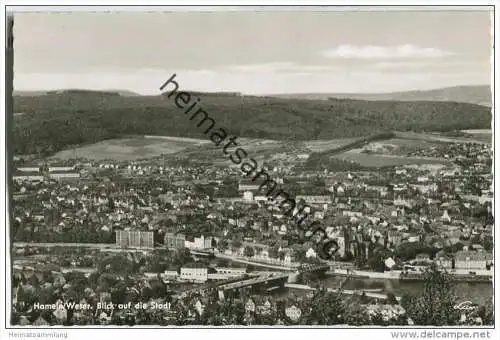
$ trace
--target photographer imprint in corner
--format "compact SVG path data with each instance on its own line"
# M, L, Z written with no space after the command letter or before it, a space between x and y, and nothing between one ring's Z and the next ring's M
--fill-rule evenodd
M464 301L458 304L453 307L456 310L467 311L471 311L477 309L477 305L476 307L471 301Z

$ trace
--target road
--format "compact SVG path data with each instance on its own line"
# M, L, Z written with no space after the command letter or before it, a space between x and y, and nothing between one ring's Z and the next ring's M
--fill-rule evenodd
M116 244L98 243L36 243L18 242L14 242L13 245L15 247L23 247L27 246L36 247L45 247L49 248L54 247L66 247L79 248L79 247L99 249L113 248L117 248Z
M152 251L152 248L119 248L116 244L98 243L34 243L18 242L14 242L13 245L14 248L33 247L48 248L61 247L78 248L97 249L104 252L124 252L147 251Z
M184 137L163 136L155 135L144 135L143 137L147 139L161 139L174 141L181 142L185 142L202 144L206 144L210 142L209 140L203 139L199 139Z

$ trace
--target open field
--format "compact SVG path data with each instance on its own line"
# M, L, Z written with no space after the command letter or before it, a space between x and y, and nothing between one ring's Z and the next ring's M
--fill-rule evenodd
M273 150L281 147L287 144L285 141L281 141L268 139L263 139L243 138L239 138L238 141L239 146L245 149L246 151L254 153L261 152L265 152L269 150Z
M134 160L151 158L163 155L173 155L182 158L211 161L215 163L220 162L227 164L228 160L222 149L224 143L217 147L209 139L199 139L179 137L161 136L141 136L108 140L76 148L61 151L54 155L53 158L65 159L80 158L99 160L109 159L120 160ZM248 153L248 157L252 157L259 161L269 157L273 158L285 153L295 152L297 147L297 143L264 139L240 138L236 140L238 147L244 148ZM233 146L230 150L234 151L236 147Z
M235 141L239 144L228 149L228 152L234 152L237 147L244 149L247 153L249 158L253 158L260 164L266 160L285 158L289 154L298 152L294 142L288 143L284 141L280 141L264 139L240 138ZM224 142L218 147L211 143L206 144L194 145L177 154L178 157L189 159L193 159L210 162L215 165L230 166L232 163L223 151Z
M134 160L154 157L166 154L171 154L180 152L194 145L199 145L207 141L194 139L166 138L150 137L146 138L139 137L135 138L128 138L114 139L103 141L93 144L72 149L60 151L53 156L53 158L66 159L79 158L99 160L111 159L116 160Z
M377 154L367 154L356 152L358 150L352 150L347 152L340 154L332 156L334 158L346 161L354 162L363 166L372 167L376 167L397 166L413 164L419 165L422 164L437 164L448 165L452 164L447 160L434 158L414 157L409 157L393 155Z
M471 136L472 139L485 142L486 143L492 143L492 130L490 129L475 129L471 130L463 130L461 131Z
M432 148L444 143L463 142L470 141L463 137L456 138L444 136L440 134L430 134L407 132L394 132L395 138L391 138L386 140L380 140L372 141L362 146L335 155L331 155L330 157L356 163L363 166L376 167L410 165L421 165L425 164L432 165L451 165L451 162L442 158L422 157L409 157L408 154L422 148Z
M247 151L248 157L252 157L260 163L266 160L294 160L298 154L324 154L319 157L331 157L356 163L361 165L375 167L411 164L450 164L446 160L434 158L416 157L405 157L408 153L423 147L431 147L442 143L478 141L478 136L487 136L488 130L474 130L470 137L450 137L439 134L430 134L407 132L395 132L391 138L375 140L365 143L359 143L360 138L350 138L326 140L296 141L249 138L237 138L237 146ZM58 152L54 157L62 159L81 158L99 160L109 159L120 160L131 160L146 159L161 156L174 156L178 158L207 162L216 165L231 165L223 151L224 141L218 148L208 139L201 139L178 137L145 135L140 136L108 140L85 146ZM328 155L330 151L334 153L337 148L339 153ZM353 149L344 148L352 144ZM229 151L233 151L237 148L233 146Z
M415 151L423 147L431 147L437 144L434 142L429 142L424 140L408 139L397 138L394 138L383 141L372 142L360 148L355 149L348 151L353 153L374 154L389 155L393 155L404 156L411 152Z
M207 139L199 139L183 137L166 136L146 135L144 136L143 137L144 139L155 140L165 140L177 142L191 143L194 144L206 144L211 142ZM139 137L133 137L138 139L142 138L141 136L137 136Z
M303 142L304 147L313 152L325 152L331 150L333 150L346 145L354 142L358 140L358 138L340 138L342 139L322 140L315 140L307 141Z
M451 137L438 133L431 133L433 134L426 133L404 132L395 132L396 137L409 140L418 140L432 142L457 143L472 142L483 143L487 142L491 142L491 138L485 141L479 138L476 138L478 134L462 137ZM490 137L491 135L491 130L482 130L485 131L490 131Z
M468 130L463 130L461 131L470 134L491 134L492 132L492 130L490 129L472 129Z

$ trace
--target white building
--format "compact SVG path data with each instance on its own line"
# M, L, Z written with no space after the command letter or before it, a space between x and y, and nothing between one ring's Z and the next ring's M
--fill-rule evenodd
M455 254L455 269L474 270L486 270L488 266L493 263L493 254L489 252L460 251Z
M14 181L18 182L29 181L33 182L38 181L40 182L44 180L44 177L39 175L14 175L13 178Z
M218 267L220 268L215 268L215 269L217 273L215 274L208 274L208 278L211 279L218 279L222 280L240 277L246 275L246 269L244 268L230 268Z
M449 211L445 210L441 219L442 219L443 223L444 222L450 223L451 222L451 218L448 214L448 212Z
M182 267L180 271L180 279L186 281L194 282L199 283L203 283L207 281L208 279L208 272L207 268L190 268Z
M185 243L185 247L189 249L205 249L212 248L212 243L213 237L209 236L208 238L202 235L199 237L195 237L193 241L193 242L186 240Z
M234 268L222 267L218 267L214 269L219 273L229 274L240 275L245 275L246 273L246 268Z
M343 216L352 217L362 217L363 215L363 213L362 212L354 211L345 210L342 212Z
M239 183L238 190L241 191L247 191L251 190L253 191L258 190L260 186L261 185L254 181L242 181Z
M410 243L420 242L418 241L420 241L420 237L416 235L414 236L409 236L407 241Z
M309 248L306 252L305 256L307 257L305 258L316 258L317 256L317 254L313 248Z
M254 199L254 201L261 202L266 202L268 201L268 197L264 196L255 196Z
M317 205L330 204L332 203L332 199L330 196L324 195L299 195L295 198L297 202L301 200L302 199L307 204L313 204Z
M389 269L390 269L396 265L396 262L391 258L387 258L384 262L385 266Z
M203 235L200 237L198 237L194 238L194 248L197 249L204 249L205 247L205 239Z
M179 274L177 271L173 270L165 270L163 274L163 278L166 279L176 279L178 278Z
M249 191L245 191L243 194L243 199L246 201L253 201L254 195L253 197L253 193Z
M339 248L337 252L340 256L344 256L345 254L345 238L343 236L339 236L336 238L337 244Z

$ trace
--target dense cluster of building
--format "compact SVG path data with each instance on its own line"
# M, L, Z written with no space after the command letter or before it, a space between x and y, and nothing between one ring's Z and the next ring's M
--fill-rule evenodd
M17 164L13 179L12 236L14 242L108 244L118 251L132 249L146 251L162 248L209 253L221 258L261 263L292 268L307 262L320 262L314 231L305 231L293 225L277 204L266 197L264 188L257 183L244 178L238 169L169 163L165 164L160 158L145 161L123 162L115 161ZM340 248L330 262L332 270L346 268L382 273L405 272L433 263L457 274L491 276L493 264L493 239L491 151L487 145L472 143L460 143L420 149L417 156L447 158L452 166L408 165L379 170L350 172L312 171L284 162L266 164L266 169L287 192L296 193L295 200L311 208L310 220L320 223L328 238L336 241ZM214 279L224 279L245 275L245 269L227 268L210 273L206 266L184 266L159 273L166 281L201 283Z

